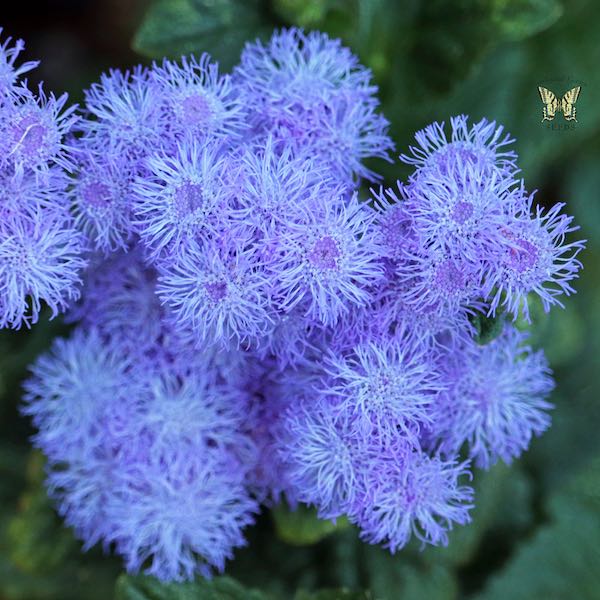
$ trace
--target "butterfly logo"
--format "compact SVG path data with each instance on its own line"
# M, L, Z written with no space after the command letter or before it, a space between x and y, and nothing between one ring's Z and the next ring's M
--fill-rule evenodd
M576 109L575 105L581 90L581 85L571 89L564 94L559 101L553 92L542 86L538 86L538 90L543 104L543 117L542 122L547 120L552 122L557 112L562 112L565 120L577 122L576 115Z

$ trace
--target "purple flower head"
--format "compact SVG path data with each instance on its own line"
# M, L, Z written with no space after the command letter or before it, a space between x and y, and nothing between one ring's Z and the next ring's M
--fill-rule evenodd
M202 245L188 245L185 252L177 261L159 264L159 283L157 292L162 302L166 304L172 313L175 326L184 331L189 331L196 345L210 344L214 343L227 346L253 342L267 333L272 323L269 292L270 283L250 241L237 243L220 240L211 240Z
M240 157L239 168L235 173L237 181L231 185L233 194L237 197L236 216L246 223L250 223L265 234L271 231L278 224L284 224L290 220L290 207L300 207L308 203L315 194L325 195L329 192L333 195L339 187L319 161L307 154L295 156L288 150L278 153L274 149L275 141L269 136L264 142L248 146Z
M20 215L20 218L27 219L27 214L36 208L42 211L57 212L64 211L69 207L68 198L65 191L69 183L69 177L63 169L55 165L49 166L43 175L33 175L24 164L18 164L12 169L0 172L0 219L9 218L9 214Z
M400 436L416 444L420 427L430 420L429 407L443 387L427 341L408 329L399 332L392 338L360 345L345 355L330 355L324 360L323 369L327 374L317 386L322 392L337 398L344 410L356 418L357 425L366 436L388 441Z
M23 413L32 417L33 423L39 431L34 438L37 446L41 448L50 460L85 460L101 442L106 433L99 426L100 416L103 410L116 402L131 402L133 396L127 375L130 362L124 353L115 350L116 346L107 344L95 329L87 331L78 328L70 339L55 339L50 353L40 356L31 368L32 375L24 384L25 389Z
M398 182L400 199L393 188L370 189L377 212L376 224L386 258L396 262L405 256L418 250L421 244L414 227L414 219L407 209L407 204L403 196L405 195L404 186Z
M56 164L69 171L73 169L72 149L66 140L66 136L71 132L78 118L74 114L76 107L72 106L65 109L67 94L56 97L52 94L47 97L40 85L37 97L27 90L15 102L0 108L0 126L3 132L0 142L0 167L12 168L16 165L22 165L35 172L47 170L49 164Z
M131 209L131 174L125 173L122 167L109 157L86 152L83 148L78 156L77 173L70 190L76 225L86 238L90 247L106 255L112 252L127 249L133 236Z
M87 547L99 541L123 555L130 572L142 569L165 580L192 579L197 572L209 576L211 567L222 570L234 547L244 544L241 528L252 522L257 503L249 497L245 484L246 472L254 465L255 449L250 437L241 430L248 395L231 383L218 383L212 379L213 365L209 361L178 372L153 363L135 364L118 345L109 343L94 330L78 329L70 340L57 340L52 353L39 359L27 384L24 412L31 415L39 432L35 440L50 459L48 487L66 521L83 537Z
M509 463L527 449L533 436L542 434L550 426L550 418L547 412L553 407L545 399L554 387L550 369L542 352L534 352L529 346L523 345L527 336L508 325L502 335L487 345L480 346L472 342L451 349L441 360L443 378L447 386L439 398L439 405L435 409L434 428L442 451L452 456L466 443L470 455L479 467L487 468L499 459Z
M465 309L471 312L476 309L481 310L483 303L478 300L481 294L484 264L473 263L459 257L449 256L441 251L419 251L397 265L396 274L398 285L398 300L405 305L431 313L446 315L458 314Z
M585 241L566 242L566 236L579 228L571 225L572 217L560 213L565 204L558 203L546 212L539 206L533 207L533 195L531 195L513 219L500 232L503 238L496 259L488 265L483 291L485 296L490 298L490 313L494 314L499 306L503 306L516 317L521 310L528 321L529 317L527 297L528 293L535 293L541 300L546 313L555 304L563 306L559 297L564 294L568 296L575 291L569 283L577 277L582 265L576 257L585 246Z
M174 135L180 140L188 136L195 139L199 136L239 137L246 127L245 110L241 98L228 75L219 75L217 64L212 62L207 54L203 54L199 59L182 57L180 64L165 59L161 65L154 64L151 70L151 79L158 87L162 93L162 99L169 123Z
M382 278L383 272L379 264L382 251L377 239L372 230L375 214L367 205L361 204L355 195L347 200L336 195L325 197L317 195L313 201L295 209L294 214L279 232L277 253L269 265L276 278L276 292L280 308L287 312L306 300L308 304L306 316L327 325L335 324L339 316L350 309L352 305L363 306L369 299L368 287ZM331 194L330 189L325 189L323 194Z
M233 548L246 545L241 529L253 522L253 515L257 510L256 502L251 499L244 485L244 473L231 468L226 459L215 452L194 455L191 447L184 468L174 472L157 461L150 460L149 464L126 464L116 473L114 484L116 492L108 497L105 511L110 530L105 539L114 544L117 552L124 556L127 570L131 572L143 571L165 581L193 579L197 575L210 576L212 567L222 572L226 560L233 557Z
M223 179L228 163L219 145L187 142L180 145L176 154L160 154L147 159L148 174L138 178L135 189L134 205L135 225L142 240L154 260L162 255L183 256L189 243L196 239L206 238L216 233L228 201L227 190Z
M523 202L524 191L513 178L500 171L490 171L480 162L456 161L444 170L426 169L407 186L402 187L404 198L403 209L412 219L411 225L421 247L438 252L442 252L475 264L487 259L496 252L501 239L500 230L510 222L512 210Z
M80 273L87 263L82 257L83 248L81 235L75 230L72 220L64 210L45 210L36 205L18 212L11 211L4 214L0 227L0 328L8 326L17 329L24 324L28 326L37 322L44 301L49 307L53 317L65 310L69 303L79 297Z
M463 525L470 521L469 511L472 507L473 489L460 483L461 479L471 476L466 464L451 460L445 461L436 456L430 457L420 451L408 449L401 444L383 449L378 447L364 470L368 500L361 511L350 517L361 529L361 537L372 544L383 543L393 553L405 546L413 535L424 543L448 545L447 533L455 523Z
M247 45L234 75L253 111L250 115L257 133L271 135L280 149L289 148L295 152L308 149L320 155L340 180L345 183L358 177L375 178L375 174L361 163L366 157L375 156L389 159L388 151L394 147L387 134L387 121L374 111L379 103L375 96L376 88L370 85L371 72L360 65L356 57L337 40L331 40L324 34L313 32L306 34L297 28L276 32L266 47L260 42Z
M292 28L276 31L266 46L259 41L248 43L242 53L240 65L236 69L236 81L248 89L246 93L264 101L274 103L278 101L283 104L289 100L310 103L341 91L346 91L354 94L358 97L371 98L378 88L371 85L371 72L362 66L349 49L342 46L340 40L329 38L326 34L314 31L306 34L300 29Z
M317 506L320 518L335 518L348 513L354 505L355 499L361 490L357 474L357 470L362 454L362 437L357 435L352 415L349 411L340 409L333 398L322 395L316 401L311 398L296 399L284 414L276 449L284 463L289 487L287 494L292 501L298 501Z
M410 155L401 155L401 161L419 167L412 178L417 178L430 168L438 170L443 174L455 164L464 164L477 165L485 172L499 171L507 175L514 175L517 171L516 162L517 156L515 152L505 148L515 142L509 135L504 133L504 128L484 119L470 126L466 115L459 115L450 119L451 131L450 137L446 135L445 124L436 122L419 131L415 136L418 146L410 146Z
M163 324L164 311L155 292L156 284L156 275L153 269L146 266L143 262L140 249L135 249L127 253L118 253L105 260L96 259L85 274L83 295L80 302L72 306L68 316L71 322L79 321L84 327L97 329L105 340L121 348L130 355L147 352L159 342L165 328Z
M95 83L86 91L85 98L86 117L78 123L78 127L82 135L81 143L90 150L117 160L126 170L139 169L143 160L150 151L154 152L172 140L168 135L168 124L165 120L160 101L161 96L157 86L152 84L148 69L137 67L131 71L112 70L107 74L102 75L99 83Z
M18 56L24 49L25 45L23 41L19 39L11 46L12 37L7 37L0 45L0 105L2 105L5 97L12 93L22 91L17 89L16 85L19 79L22 75L35 68L40 63L37 61L28 61L20 65L16 64ZM2 33L2 28L0 28L0 36Z

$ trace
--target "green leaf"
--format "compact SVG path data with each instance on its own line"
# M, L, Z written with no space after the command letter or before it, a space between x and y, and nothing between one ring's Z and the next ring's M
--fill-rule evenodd
M392 555L388 550L374 546L365 546L364 553L365 555L363 565L367 572L368 588L377 600L397 600L406 598L408 600L456 600L458 596L458 586L454 576L448 568L440 564L432 565L425 565L411 564L406 561L406 552L402 551L396 555Z
M147 576L140 576L122 575L117 579L116 590L116 600L267 600L267 596L255 590L247 589L231 578L225 577L217 577L209 581L205 580L186 583L163 583L155 578Z
M273 8L277 15L289 23L298 25L301 27L318 27L323 21L331 5L336 0L273 0Z
M600 538L600 454L584 468L566 488L554 495L548 503L551 521L539 529L533 537L521 545L501 571L494 576L485 590L477 596L477 600L529 600L533 598L543 598L547 600L561 600L574 597L578 600L597 600L600 587L600 570L596 568L600 561L598 542Z
M241 50L246 42L270 33L271 26L264 19L259 0L157 0L149 9L133 40L133 48L139 53L152 58L173 57L177 58L184 54L208 52L219 61L224 69L228 69L238 62Z
M554 24L563 14L563 6L559 0L495 0L493 7L494 8L493 17L503 38L512 41L519 41L542 31Z
M339 518L335 522L318 518L316 509L300 504L295 510L291 510L286 504L282 503L273 508L272 513L277 534L280 539L292 545L308 545L313 544L333 533L347 528L349 524L346 518Z
M505 322L505 317L500 309L495 316L487 316L481 313L477 313L472 317L471 321L476 330L476 342L481 345L485 345L491 342L502 333Z
M454 566L464 566L475 558L479 547L485 534L493 528L509 531L516 525L519 531L528 524L532 516L529 506L531 490L529 480L515 467L509 467L499 462L488 471L477 471L474 476L475 504L471 514L472 520L468 525L455 527L450 533L448 546L428 547L422 554L422 560L427 563L441 562Z
M340 589L326 589L311 593L303 591L299 591L294 598L294 600L374 600L370 592L354 591L342 588Z

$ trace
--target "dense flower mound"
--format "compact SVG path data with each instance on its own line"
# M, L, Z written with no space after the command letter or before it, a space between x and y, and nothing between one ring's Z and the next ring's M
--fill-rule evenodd
M44 302L56 313L65 310L74 331L33 364L22 409L38 430L33 441L48 457L48 489L60 512L88 547L99 542L123 556L127 570L148 572L166 580L184 580L222 570L261 506L283 501L313 505L322 518L348 517L365 541L399 551L413 536L428 544L446 544L451 527L467 523L476 498L470 485L472 470L514 460L550 425L552 374L542 352L529 347L524 329L533 297L547 310L572 293L583 242L570 239L575 228L560 204L542 210L520 180L511 138L496 123L459 116L423 129L403 159L415 169L407 181L365 195L360 182L379 179L364 160L389 157L393 147L369 72L347 48L323 34L292 29L276 32L268 43L249 43L232 75L222 74L208 56L107 73L88 90L80 116L60 98L31 93L18 79L35 65L15 63L22 44L0 44L0 122L2 129L0 220L0 326L34 322ZM494 321L500 334L490 341L478 335L481 324Z
M9 37L0 45L0 327L20 328L37 322L43 302L50 307L53 316L65 310L69 303L79 297L82 271L86 263L83 257L84 240L70 211L68 188L75 158L69 139L77 120L74 107L66 107L67 96L46 95L41 86L36 94L30 91L21 77L36 66L36 62L16 63L24 45L20 39L13 46Z

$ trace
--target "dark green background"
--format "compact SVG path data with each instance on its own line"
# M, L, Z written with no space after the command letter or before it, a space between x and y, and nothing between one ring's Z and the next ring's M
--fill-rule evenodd
M73 99L108 66L124 67L153 58L209 50L227 69L236 62L244 40L268 36L274 27L292 24L326 31L341 38L373 69L398 152L405 151L416 129L459 113L499 120L516 138L523 178L545 206L562 200L576 217L589 248L581 255L585 268L576 286L580 292L548 316L534 310L533 338L547 353L557 378L553 427L523 459L509 468L503 465L476 475L477 503L472 524L453 533L448 549L409 547L395 556L359 542L353 528L318 522L308 510L291 516L284 508L265 513L248 533L249 544L228 567L229 579L179 586L161 586L151 579L121 577L119 561L94 550L82 555L79 543L61 525L43 493L43 458L29 449L27 438L32 432L15 410L27 364L66 328L59 321L39 323L31 332L0 332L0 598L28 600L110 599L155 600L295 598L299 600L363 599L414 600L600 599L600 236L600 2L578 0L462 0L443 2L436 0L160 0L152 4L144 0L26 2L0 9L0 23L8 33L28 40L27 56L45 59L31 81L45 80L50 89L70 92ZM574 130L551 130L541 123L540 83L561 94L574 84L583 85L577 105L578 122ZM377 164L390 184L408 173L402 165Z

